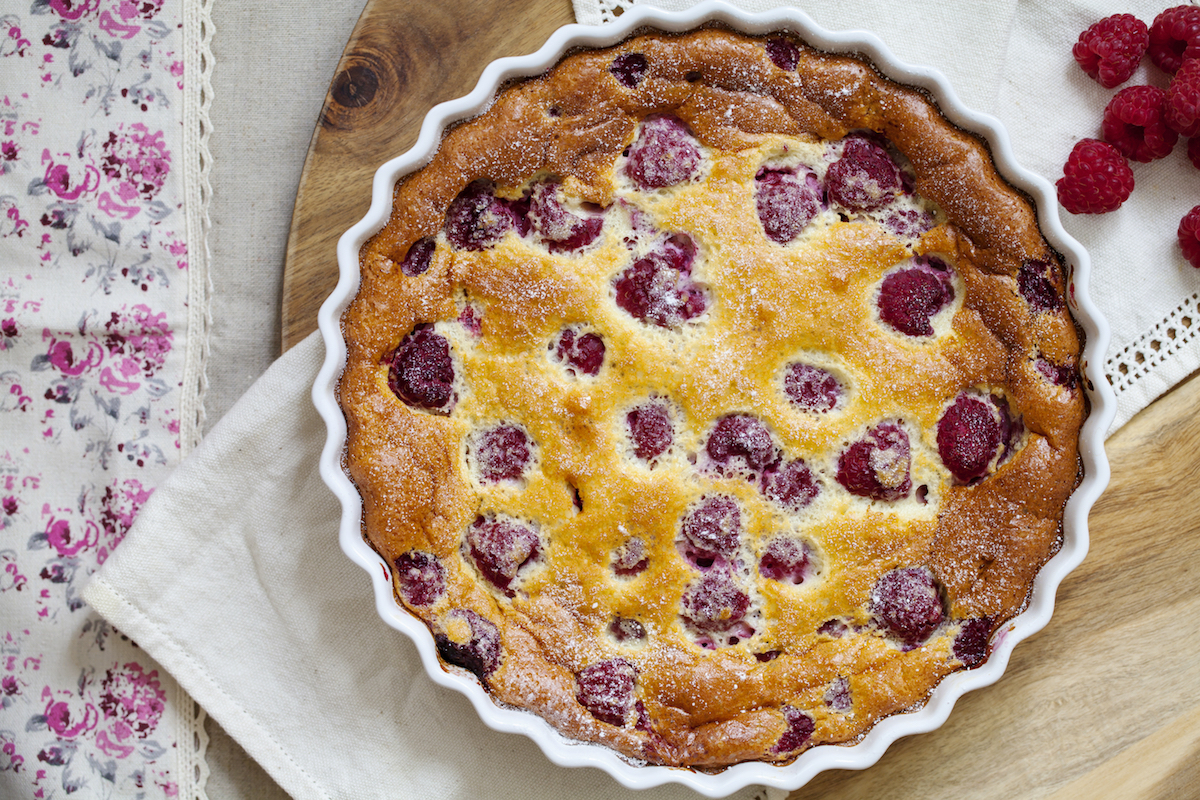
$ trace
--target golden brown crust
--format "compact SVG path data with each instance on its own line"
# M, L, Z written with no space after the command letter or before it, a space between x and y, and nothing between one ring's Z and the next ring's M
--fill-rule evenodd
M966 621L983 617L992 631L1023 608L1035 574L1059 546L1063 506L1078 480L1077 434L1086 410L1079 390L1046 380L1037 358L1074 369L1081 344L1066 310L1033 310L1018 288L1018 272L1026 261L1057 262L1026 199L997 175L984 145L946 121L921 92L889 82L860 60L799 47L799 68L787 72L771 62L760 39L710 28L681 36L647 34L606 50L576 52L545 75L507 88L486 113L449 131L431 164L397 183L391 220L361 251L362 287L342 320L350 355L339 389L349 428L347 464L364 502L364 533L388 563L411 551L431 554L444 569L444 590L433 603L407 606L439 636L463 642L451 609L469 609L498 627L502 655L483 683L498 701L538 712L569 737L604 743L633 759L709 768L754 759L787 761L812 743L854 741L882 717L919 705L943 676L964 666L953 646ZM627 191L617 166L643 119L664 112L680 118L705 149L705 176L644 201L643 208L660 230L687 232L705 249L699 274L712 298L701 325L673 331L640 324L612 303L612 279L631 259L613 224L582 254L556 254L514 232L479 252L452 248L442 232L448 206L473 180L486 179L513 198L534 179L554 175L574 198L610 208ZM795 246L783 247L765 237L754 208L754 176L787 148L835 141L863 128L882 134L910 161L917 194L940 207L937 227L909 242L868 221L833 222ZM799 528L817 550L820 574L796 587L752 575L756 635L736 645L704 649L680 621L680 598L698 575L676 552L680 520L700 498L715 493L735 498L744 514L749 557L781 526ZM815 511L784 514L747 481L705 473L685 456L699 452L717 420L736 411L764 420L785 453L820 466L823 493ZM1015 453L978 482L961 486L938 459L937 423L960 392L1002 396L1025 430ZM959 291L948 328L926 341L882 330L870 301L884 273L915 254L937 253L952 261ZM913 437L913 481L928 489L927 506L911 495L893 507L851 496L835 482L837 452L879 420L902 419ZM432 325L451 342L459 399L448 416L408 406L388 386L391 355L417 325ZM870 594L883 573L912 565L930 569L942 588L946 620L920 647L902 648L872 619ZM480 574L463 541L476 517L492 513L529 521L540 531L542 551L510 597ZM834 354L854 382L851 399L836 414L797 414L778 387L781 364L812 349ZM519 423L536 445L534 464L517 485L483 486L467 460L468 439L481 425ZM634 665L639 719L618 726L598 719L576 697L580 671L615 657ZM652 396L667 396L678 416L676 448L652 469L632 462L622 426L628 409ZM570 376L547 355L547 343L572 324L604 333L604 369L596 378ZM650 566L633 577L614 576L613 557L633 530L646 543ZM633 89L618 83L609 66L622 53L643 53L649 70ZM419 276L402 275L401 260L422 237L438 237L430 268ZM619 643L605 632L614 617L639 620L648 634L641 644ZM778 749L796 711L814 720L812 736L797 748ZM483 314L483 335L473 337L456 322L467 303ZM828 692L842 680L852 706L831 707ZM849 626L840 638L818 630L831 619ZM1049 278L1063 289L1056 265Z

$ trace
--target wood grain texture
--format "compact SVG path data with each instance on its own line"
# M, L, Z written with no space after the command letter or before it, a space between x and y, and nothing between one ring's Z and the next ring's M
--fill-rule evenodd
M1017 647L1005 677L996 685L965 696L940 730L897 742L876 766L862 772L828 771L791 795L791 800L825 797L902 800L950 797L984 800L1020 798L1127 798L1135 800L1200 797L1200 606L1200 378L1194 376L1140 414L1107 442L1114 480L1091 514L1091 550L1085 562L1062 585L1054 618L1043 632ZM286 350L316 328L316 310L337 281L335 242L369 207L371 176L378 165L412 146L425 112L436 103L468 93L485 65L496 57L533 52L557 26L573 21L569 0L528 0L522 4L493 0L370 0L335 75L308 154L293 215L284 279L283 342Z
M282 346L285 352L316 329L316 312L337 283L336 243L341 234L364 216L370 205L372 176L380 164L407 151L416 141L425 114L433 105L465 95L474 87L484 67L497 57L525 55L538 49L556 28L574 22L570 0L437 0L368 0L334 75L312 138L301 177L287 244L283 289Z

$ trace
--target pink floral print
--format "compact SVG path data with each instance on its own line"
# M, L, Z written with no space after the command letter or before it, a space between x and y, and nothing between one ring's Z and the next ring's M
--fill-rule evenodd
M182 214L180 107L183 101L180 0L0 0L0 236L0 798L175 797L180 785L172 770L174 753L192 743L176 741L182 710L174 708L173 682L144 652L88 608L79 597L85 582L117 549L155 488L179 459L179 412L187 304L188 244Z

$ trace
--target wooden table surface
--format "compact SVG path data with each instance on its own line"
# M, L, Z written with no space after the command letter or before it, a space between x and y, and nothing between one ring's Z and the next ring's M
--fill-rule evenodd
M1107 444L1114 480L1091 514L1091 550L1085 562L1062 584L1054 618L1045 630L1016 648L1005 677L996 685L963 697L942 729L896 742L879 763L865 772L825 772L790 798L907 798L1198 798L1200 793L1200 380L1194 375L1125 425ZM369 0L333 79L303 170L288 243L283 302L283 342L286 350L316 328L316 310L337 281L336 241L369 207L371 178L377 165L409 149L428 108L471 91L485 65L498 56L530 54L558 27L574 21L569 0L438 0Z

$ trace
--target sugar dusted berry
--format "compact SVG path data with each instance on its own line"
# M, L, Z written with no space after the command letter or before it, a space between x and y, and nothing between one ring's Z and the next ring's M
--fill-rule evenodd
M798 170L761 168L756 177L756 210L766 236L777 243L785 245L794 240L822 208L822 189L817 175L810 170L802 167Z
M870 593L870 609L883 630L899 641L904 649L912 649L924 643L944 620L943 607L937 583L930 571L922 567L910 567L893 570L881 576Z
M797 511L808 506L820 494L820 486L813 472L803 459L795 459L765 468L762 475L762 489L764 496L790 511Z
M1075 145L1064 167L1064 175L1056 184L1058 199L1065 209L1072 214L1087 214L1106 213L1117 209L1127 200L1134 188L1134 175L1122 153L1113 145L1100 140L1085 138Z
M510 597L516 596L510 586L520 570L539 556L541 549L541 543L537 533L527 525L511 518L499 516L479 516L467 530L466 539L471 558L485 579Z
M1070 389L1074 388L1078 382L1078 370L1073 364L1058 364L1043 357L1038 357L1034 363L1035 367L1046 379L1055 384Z
M1190 210L1182 219L1177 231L1177 236L1184 256L1193 267L1200 269L1200 204Z
M843 151L839 159L829 166L826 177L826 185L829 196L832 201L851 211L872 211L883 207L893 200L902 190L902 184L900 170L885 148L874 141L863 136L851 136L846 139Z
M508 203L495 195L493 184L483 180L471 183L452 201L446 212L445 233L452 246L460 250L479 251L495 245L517 223L516 216Z
M632 577L644 571L649 566L649 557L643 540L638 537L632 537L615 551L613 565L614 572L620 577Z
M1167 90L1166 109L1166 119L1168 126L1182 136L1195 137L1200 134L1200 58L1187 60L1175 74Z
M637 669L624 658L614 658L593 664L580 670L576 677L576 695L579 702L596 718L611 725L624 726L634 709L634 693L637 677Z
M712 570L703 574L701 578L686 589L682 597L682 616L700 631L721 632L728 631L744 618L749 608L749 595L740 588L731 574L724 570Z
M478 433L473 439L471 450L471 458L475 465L480 480L485 483L493 483L518 480L523 476L532 458L531 442L524 430L513 424L501 424Z
M800 51L796 44L789 39L782 37L773 37L766 40L765 48L768 56L773 63L782 70L790 72L796 69L799 59Z
M801 710L785 704L781 709L786 727L776 744L772 749L773 753L781 755L794 752L800 749L808 742L815 730L815 722L811 716Z
M943 462L960 483L969 483L988 474L1004 443L999 410L990 400L969 394L960 394L945 411L938 423L937 434L938 450Z
M448 340L434 331L430 324L417 325L402 341L391 356L388 377L388 385L395 394L407 404L432 411L447 412L453 400L454 367Z
M618 616L613 619L609 626L608 631L615 641L622 644L634 644L644 641L646 637L646 629L638 620Z
M606 348L602 336L593 332L580 334L571 328L566 328L561 333L554 347L555 358L566 366L572 374L597 375L603 364Z
M792 405L803 411L811 413L825 413L837 407L845 393L841 384L835 376L827 370L801 362L795 362L788 366L784 376L784 390Z
M530 194L528 218L541 243L554 253L567 253L580 250L589 245L598 238L603 226L603 217L597 213L589 213L581 216L566 209L561 202L561 184L556 181L542 181L534 185Z
M435 238L426 236L416 241L409 249L401 263L401 271L404 276L414 277L420 275L427 271L431 265L435 246Z
M1019 291L1034 312L1055 312L1063 309L1064 301L1061 292L1056 288L1059 278L1059 269L1057 263L1049 260L1030 259L1024 262L1019 269L1017 279Z
M987 616L964 621L953 643L953 654L968 668L975 667L987 659L991 621Z
M395 575L401 596L411 605L420 606L428 606L436 602L445 592L445 568L435 556L426 552L413 550L401 555L394 560Z
M610 66L610 70L619 83L628 88L632 88L638 85L643 79L649 68L648 60L642 53L625 53L616 57Z
M690 277L696 253L695 243L686 234L675 234L661 241L649 252L637 260L617 277L614 286L617 306L644 323L664 328L678 328L684 323L697 317L705 311L707 304L704 291Z
M781 454L770 431L763 422L753 415L743 413L730 415L719 419L708 439L706 447L707 454L720 473L758 475L765 469L776 464L780 458Z
M826 706L835 711L843 712L851 709L852 702L848 678L840 676L831 682L824 695L823 700Z
M650 401L635 408L628 413L626 418L630 439L633 445L635 455L644 461L652 463L671 446L674 436L674 429L670 414L665 403L657 401Z
M735 499L726 495L717 495L702 499L700 503L688 511L681 522L682 546L685 557L694 565L704 568L711 567L718 558L731 556L737 550L742 532L741 511Z
M1121 90L1113 97L1105 108L1101 129L1104 140L1112 144L1126 157L1139 162L1148 162L1169 155L1179 135L1166 124L1166 92L1158 87L1148 86L1132 86Z
M892 422L882 422L875 427L867 431L863 438L853 443L842 452L838 460L837 481L851 494L876 500L894 501L907 497L912 488L911 475L911 452L908 434L899 424Z
M1168 73L1175 73L1187 59L1200 58L1200 7L1181 5L1164 10L1155 19L1150 27L1148 52L1154 64Z
M1106 18L1094 24L1082 33L1073 48L1073 56L1085 73L1106 88L1113 88L1129 79L1136 70L1149 44L1149 33L1146 25L1131 14L1118 14Z
M759 562L759 571L762 576L770 580L798 585L806 579L810 565L810 557L808 548L803 542L791 537L777 536L769 542Z
M466 609L452 609L444 620L445 632L435 633L435 644L440 655L445 662L462 667L474 674L486 685L487 679L499 665L501 650L501 639L499 630L495 624L473 611Z
M632 181L643 191L664 188L690 181L697 172L701 158L699 148L684 123L676 117L665 115L647 118L641 125L637 137L629 149L625 170Z
M877 303L880 319L885 323L901 333L912 337L931 336L935 333L931 319L954 300L955 294L949 272L936 268L929 263L913 259L909 266L893 270L884 279L880 286Z

